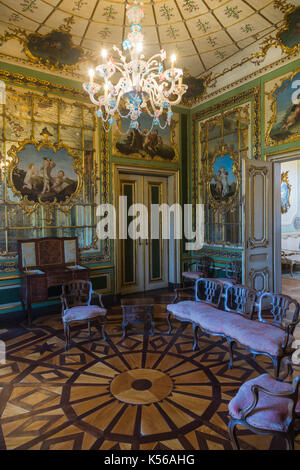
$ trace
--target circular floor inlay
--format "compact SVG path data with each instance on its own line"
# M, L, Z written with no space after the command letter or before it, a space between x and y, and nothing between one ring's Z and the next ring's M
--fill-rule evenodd
M148 380L144 379L137 379L139 380L135 380L132 384L132 388L136 390L143 391L150 389L152 386L152 382Z
M172 379L166 374L160 371L151 369L136 369L124 372L115 377L110 384L110 390L113 396L120 401L130 404L150 404L160 401L171 394L173 387Z

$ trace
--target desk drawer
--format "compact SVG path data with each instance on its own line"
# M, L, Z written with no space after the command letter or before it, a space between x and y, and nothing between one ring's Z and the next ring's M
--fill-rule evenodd
M70 273L66 272L62 273L57 272L55 273L48 274L48 286L60 286L72 280L72 273Z

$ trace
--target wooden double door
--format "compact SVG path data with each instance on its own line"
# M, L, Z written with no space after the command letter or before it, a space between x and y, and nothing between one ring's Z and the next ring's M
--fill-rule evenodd
M120 203L118 208L119 222L123 228L123 236L127 235L128 238L118 239L118 291L123 294L145 291L167 287L169 279L168 273L169 255L169 241L162 238L162 214L157 221L157 238L151 239L151 204L168 204L168 178L154 175L153 176L125 174L119 173L119 196L127 197L127 207ZM142 215L146 223L141 223ZM134 204L136 210L131 211Z

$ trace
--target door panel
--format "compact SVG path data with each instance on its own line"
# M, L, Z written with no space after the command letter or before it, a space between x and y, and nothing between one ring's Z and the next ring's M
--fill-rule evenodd
M270 162L251 160L244 160L244 165L243 184L244 182L245 220L245 233L244 268L243 283L259 291L267 291L273 290L273 266L272 247L273 243L272 236L272 196L273 192L272 181L272 165Z
M134 218L128 215L128 209L133 204L144 204L148 209L148 215L149 231L148 238L144 239L140 237L136 240L129 238L123 240L119 240L119 292L123 294L128 294L142 291L162 288L168 286L168 241L160 238L152 240L149 237L151 230L151 204L158 204L167 203L168 195L168 187L167 178L153 176L133 175L121 174L119 181L119 196L127 196L127 214L120 213L120 221L124 220L127 228ZM160 219L160 230L162 221Z
M162 217L160 217L159 224L159 239L150 239L145 242L146 246L145 267L145 290L157 289L167 287L168 285L168 240L162 240ZM151 208L151 204L166 204L168 191L166 178L152 177L144 177L144 198L145 204L148 208L149 220L149 234L151 234L151 219L150 214Z
M144 290L143 271L142 263L140 261L143 255L143 247L140 240L134 240L128 237L125 239L119 241L120 249L119 249L121 273L120 278L120 292L124 293L131 293ZM141 176L122 175L119 187L119 196L127 196L127 209L133 204L139 203L142 197L142 183ZM128 215L128 209L127 213L122 215L121 219L125 218L126 226L127 228L134 218Z

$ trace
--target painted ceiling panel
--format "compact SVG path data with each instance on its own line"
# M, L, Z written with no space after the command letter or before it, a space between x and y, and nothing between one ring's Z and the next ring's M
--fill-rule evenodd
M286 5L300 6L300 0L144 0L145 17L142 23L145 40L145 51L156 51L165 48L168 53L176 52L179 66L184 66L189 73L195 76L205 74L239 52L237 62L249 60L247 46L256 46L256 52L260 52L260 43L268 36L273 35L282 27L285 17ZM0 30L2 35L12 27L28 34L35 32L44 35L58 29L72 35L73 43L82 47L88 56L98 58L100 49L106 46L109 50L115 44L120 47L128 28L126 13L127 0L0 0ZM10 57L14 57L15 49L11 48ZM0 48L0 54L3 54L4 43Z

